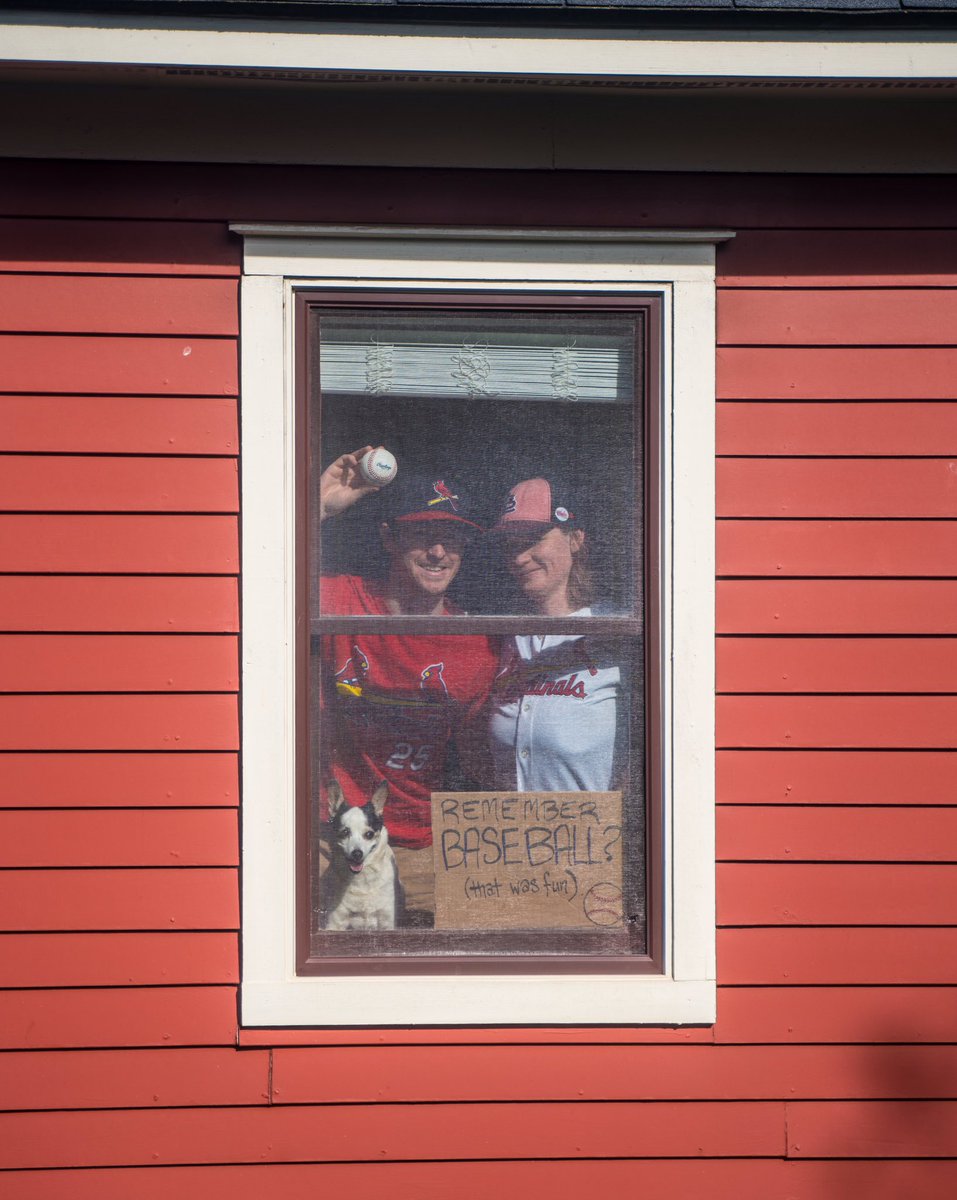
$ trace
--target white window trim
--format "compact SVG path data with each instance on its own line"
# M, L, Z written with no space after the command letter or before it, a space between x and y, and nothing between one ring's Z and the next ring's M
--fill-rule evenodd
M248 1026L665 1024L710 1023L715 1019L714 774L714 442L715 243L732 235L720 232L551 231L235 225L245 242L242 290L243 932L242 1024ZM665 974L542 974L432 975L297 976L295 972L295 549L294 294L300 288L436 291L466 285L470 290L639 293L660 295L663 305L662 592Z

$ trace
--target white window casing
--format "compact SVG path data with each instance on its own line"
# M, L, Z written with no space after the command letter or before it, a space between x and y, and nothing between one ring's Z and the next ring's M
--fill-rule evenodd
M247 1026L392 1026L708 1024L715 1020L714 756L714 442L715 244L732 235L722 231L536 230L319 226L234 225L245 241L242 292L242 880L242 1025ZM660 296L663 308L661 415L661 613L664 911L664 970L662 974L574 972L456 974L451 960L448 973L297 976L295 948L296 717L294 296L298 288L435 293L465 286L471 291L524 294L546 291L573 296L595 292Z

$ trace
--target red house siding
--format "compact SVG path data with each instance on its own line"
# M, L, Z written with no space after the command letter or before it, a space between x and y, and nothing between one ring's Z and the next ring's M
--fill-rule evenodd
M724 1200L952 1196L957 1190L957 702L953 697L957 600L957 392L954 387L957 262L953 181L707 176L605 176L601 211L587 175L479 174L19 163L0 182L0 865L0 1187L26 1200L229 1195L404 1197L567 1195L598 1189ZM228 219L729 227L738 237L719 253L718 442L718 1020L714 1029L245 1032L238 1048L237 367L239 246L228 235Z

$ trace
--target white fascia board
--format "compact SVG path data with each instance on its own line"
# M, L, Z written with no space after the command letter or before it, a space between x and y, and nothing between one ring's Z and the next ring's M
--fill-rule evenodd
M957 34L953 30L775 33L771 36L752 31L706 35L700 31L656 33L646 30L570 32L556 29L482 31L438 26L361 26L345 23L243 22L209 19L169 19L163 22L126 16L59 15L54 19L23 12L0 14L0 63L28 65L112 66L257 71L351 72L460 78L580 80L699 79L948 79L957 74Z

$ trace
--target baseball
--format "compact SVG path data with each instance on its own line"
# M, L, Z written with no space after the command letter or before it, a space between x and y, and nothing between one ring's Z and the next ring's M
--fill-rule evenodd
M362 477L367 483L383 486L389 483L397 476L397 463L394 455L383 447L379 447L366 453L359 462L359 470Z
M624 915L622 891L615 884L608 882L599 882L592 886L585 895L583 901L584 914L593 924L604 926L616 926L622 924Z

